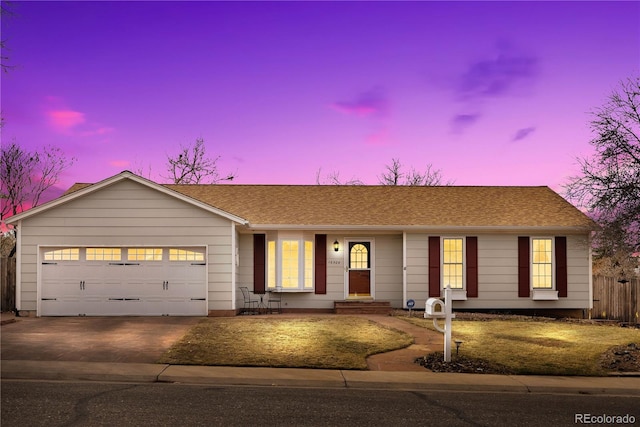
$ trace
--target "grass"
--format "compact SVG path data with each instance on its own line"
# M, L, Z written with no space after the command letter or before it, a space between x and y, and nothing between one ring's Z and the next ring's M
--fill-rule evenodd
M464 341L459 350L461 355L484 360L506 366L518 374L553 375L605 375L606 373L600 365L600 359L607 350L614 346L633 343L640 344L640 330L609 325L598 325L558 321L490 320L486 321L462 320L453 319L451 339ZM432 319L404 318L404 320L434 330ZM455 355L455 345L451 346Z
M276 367L294 367L340 369L367 369L366 356L405 347L413 343L413 338L406 333L388 328L366 319L344 316L334 316L316 317L311 316L307 318L279 318L275 317L263 318L245 317L204 319L196 325L164 354L158 362L163 363L191 365L249 366Z

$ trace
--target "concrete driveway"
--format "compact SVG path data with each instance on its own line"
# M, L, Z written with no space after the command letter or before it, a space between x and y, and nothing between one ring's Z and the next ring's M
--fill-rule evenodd
M46 318L18 318L16 322L2 325L0 330L1 340L0 360L75 361L135 363L155 363L163 353L167 349L187 332L194 325L203 317L48 317Z

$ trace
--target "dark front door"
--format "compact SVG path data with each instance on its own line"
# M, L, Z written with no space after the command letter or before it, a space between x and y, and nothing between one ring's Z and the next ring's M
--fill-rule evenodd
M349 242L349 258L348 263L349 275L349 297L371 296L371 246L370 242Z

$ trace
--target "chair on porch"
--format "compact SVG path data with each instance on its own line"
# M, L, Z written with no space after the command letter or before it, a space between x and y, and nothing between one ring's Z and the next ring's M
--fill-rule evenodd
M282 298L280 293L274 293L272 290L270 293L269 291L268 302L268 312L271 313L276 312L280 314L282 313L281 302L282 304Z
M252 299L249 291L248 287L239 287L242 293L244 301L244 306L241 314L258 314L258 307L259 299Z

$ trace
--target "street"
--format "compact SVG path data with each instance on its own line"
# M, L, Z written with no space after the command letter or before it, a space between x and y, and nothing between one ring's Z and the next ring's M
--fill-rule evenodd
M235 426L258 425L301 426L444 425L458 426L467 425L490 426L501 425L522 426L576 425L576 414L581 414L635 417L635 425L640 424L640 398L599 395L573 395L522 393L470 393L360 389L304 388L223 386L203 386L161 383L145 384L87 382L55 382L3 380L1 384L1 426L93 426L108 425L129 426L146 425L199 426Z

